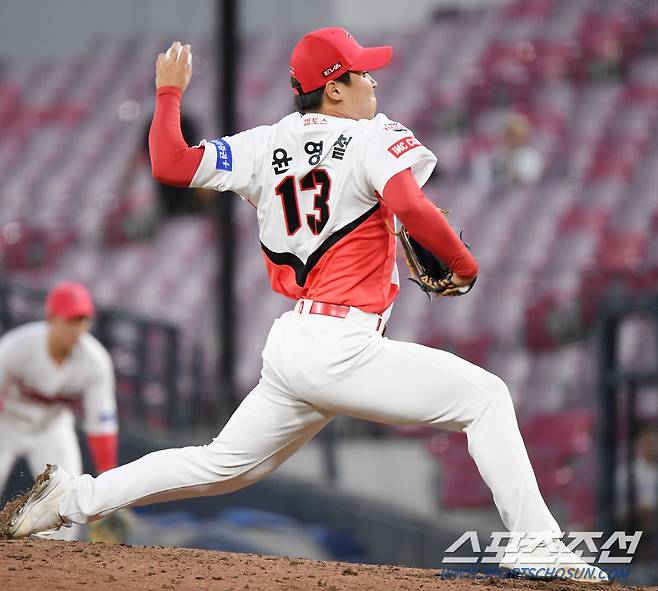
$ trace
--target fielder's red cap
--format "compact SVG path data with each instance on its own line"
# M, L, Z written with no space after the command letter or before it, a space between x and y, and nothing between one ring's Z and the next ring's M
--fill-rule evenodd
M87 289L83 284L75 282L62 282L53 288L49 293L46 300L46 317L59 316L68 319L79 317L90 317L94 315L95 309L90 292Z
M322 87L329 81L335 79L349 71L370 71L378 69L384 66L390 61L393 51L391 46L383 46L367 48L362 47L344 28L336 27L318 29L309 33L300 40L293 50L290 61L290 74L301 84L302 92L307 93Z

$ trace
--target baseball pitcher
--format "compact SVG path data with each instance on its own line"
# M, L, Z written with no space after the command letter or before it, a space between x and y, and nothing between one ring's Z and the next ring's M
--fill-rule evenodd
M422 288L444 295L459 295L469 290L479 269L476 260L421 189L435 165L436 157L402 124L377 113L376 82L370 74L391 60L392 47L364 48L343 28L324 28L305 35L291 53L290 74L297 111L275 123L188 147L179 131L180 100L192 77L190 46L176 42L156 63L156 108L149 138L153 173L161 182L235 192L255 208L259 224L260 246L273 289L296 302L293 307L274 322L264 348L261 378L214 440L209 445L159 451L98 476L72 476L61 468L50 466L24 506L13 515L10 534L16 538L47 528L96 520L122 507L235 491L265 477L339 414L392 424L416 424L466 432L470 452L491 491L505 526L513 532L528 532L544 540L530 553L531 564L540 564L557 549L551 534L561 531L542 498L517 423L509 391L501 378L447 352L382 336L399 288L395 228L401 224L415 242L451 270L444 278L419 277ZM583 569L587 564L561 546L559 565ZM516 569L518 552L508 551L500 566ZM597 581L607 576L594 566L586 578Z
M0 338L0 492L3 488L15 462L24 456L32 474L36 476L47 462L54 463L70 474L82 475L82 463L72 407L81 402L84 414L84 426L91 455L99 473L117 466L117 421L113 366L110 356L100 343L88 332L94 311L92 299L86 288L78 283L66 282L58 285L48 294L46 302L46 321L29 323L9 331ZM65 537L79 537L79 530L62 531Z

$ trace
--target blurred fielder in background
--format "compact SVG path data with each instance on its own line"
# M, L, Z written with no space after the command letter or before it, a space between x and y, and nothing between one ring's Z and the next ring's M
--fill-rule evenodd
M47 320L25 324L6 333L0 339L0 491L4 490L7 480L16 461L24 457L33 476L42 471L44 463L56 463L75 475L82 474L82 460L76 432L73 408L81 402L84 414L84 428L87 434L90 452L99 473L116 466L118 445L114 371L110 355L89 330L95 310L91 295L81 283L66 282L58 285L48 295L45 308ZM80 532L73 529L61 531L64 538L77 538Z

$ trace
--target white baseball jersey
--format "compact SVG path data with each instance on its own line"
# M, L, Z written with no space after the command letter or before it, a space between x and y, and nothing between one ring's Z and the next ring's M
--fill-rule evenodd
M26 432L43 430L63 413L71 413L71 406L81 401L83 406L85 431L90 434L112 434L117 432L117 416L113 365L108 353L95 337L87 333L83 334L69 356L61 365L57 365L50 356L47 346L48 322L35 322L21 326L6 333L0 340L0 416L22 431Z
M390 306L400 289L395 262L395 237L387 230L386 220L392 228L393 215L380 198L388 179L409 167L422 187L436 164L436 157L418 141L409 129L381 114L370 120L355 120L312 113L304 114L292 113L274 125L257 127L229 137L202 143L205 149L202 161L190 186L234 191L257 208L261 244L273 289L293 299L305 298L357 307L365 311L380 313Z
M231 492L252 484L274 470L339 414L390 424L410 424L464 431L468 438L468 449L492 492L504 524L514 532L552 532L560 529L541 497L518 427L509 391L501 379L450 353L381 336L383 317L398 291L395 273L395 237L385 226L393 217L379 196L390 177L410 167L420 184L426 181L436 160L405 127L380 115L371 120L356 121L315 114L291 114L273 126L261 127L207 143L192 185L234 191L257 207L262 247L274 290L301 300L274 322L266 342L260 379L210 445L161 450L93 478L89 474L71 479L52 518L80 524L109 514L120 507ZM325 315L312 307L319 302L351 306L344 317Z

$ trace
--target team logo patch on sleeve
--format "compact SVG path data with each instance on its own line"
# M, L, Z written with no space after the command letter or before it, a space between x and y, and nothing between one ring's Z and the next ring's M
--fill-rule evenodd
M401 132L408 132L409 130L401 124L397 122L391 122L384 124L384 128L386 131Z
M216 146L217 153L216 170L232 171L232 153L231 148L228 142L222 139L218 139L210 141Z
M407 136L389 146L388 150L394 157L398 158L410 150L423 145L413 136Z

